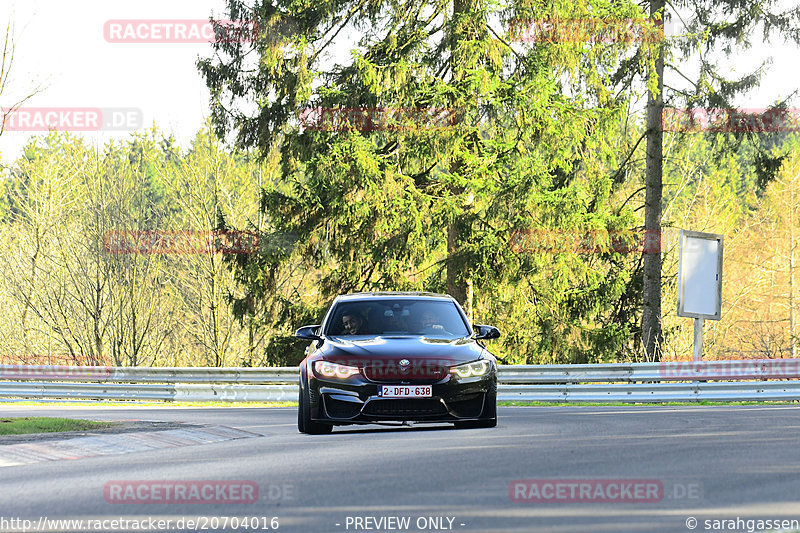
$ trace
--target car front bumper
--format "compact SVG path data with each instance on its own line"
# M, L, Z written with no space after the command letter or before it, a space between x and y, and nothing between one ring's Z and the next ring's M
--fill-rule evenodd
M496 373L492 371L483 376L463 379L450 375L435 383L395 382L372 382L360 376L345 380L331 380L309 377L311 419L338 424L378 423L385 421L450 422L485 419L493 417L497 386ZM432 398L386 398L378 396L378 386L392 384L431 384Z

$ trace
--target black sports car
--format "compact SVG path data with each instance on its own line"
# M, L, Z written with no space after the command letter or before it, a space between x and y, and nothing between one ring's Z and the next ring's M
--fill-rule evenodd
M394 422L453 422L458 428L496 427L496 360L478 340L499 338L499 330L490 326L471 326L460 305L450 296L427 293L384 292L352 294L336 298L320 325L305 326L297 330L296 338L312 341L300 366L298 428L300 432L313 434L328 433L336 425Z

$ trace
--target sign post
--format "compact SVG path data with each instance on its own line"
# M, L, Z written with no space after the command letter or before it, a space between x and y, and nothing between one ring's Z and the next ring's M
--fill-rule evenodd
M703 327L704 318L694 318L694 331L693 354L693 361L701 361L702 357L702 349Z
M679 246L679 264L677 302L677 315L694 318L694 332L693 361L702 360L702 336L704 319L721 320L722 265L723 259L723 235L681 230Z

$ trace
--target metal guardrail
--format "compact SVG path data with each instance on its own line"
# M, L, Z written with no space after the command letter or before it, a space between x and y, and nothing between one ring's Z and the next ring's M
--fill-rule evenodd
M729 401L773 401L800 400L800 358L767 360L717 361L697 363L652 363L573 365L500 365L498 375L498 400L505 401L658 403L663 402ZM211 401L297 401L297 367L253 368L193 368L27 366L0 365L0 398L10 399L75 400L137 400L198 402Z

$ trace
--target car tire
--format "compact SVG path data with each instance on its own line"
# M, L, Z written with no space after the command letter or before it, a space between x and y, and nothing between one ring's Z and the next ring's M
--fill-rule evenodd
M304 384L301 376L300 395L298 413L298 428L302 433L311 434L327 434L331 433L334 425L317 422L312 420L310 410L311 410L308 386Z

